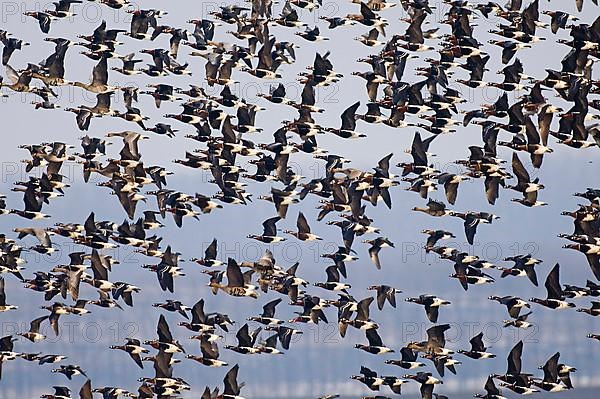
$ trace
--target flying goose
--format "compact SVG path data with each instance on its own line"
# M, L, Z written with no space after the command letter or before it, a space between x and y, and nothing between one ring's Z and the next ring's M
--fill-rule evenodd
M368 387L371 391L379 391L379 388L384 382L383 378L378 377L377 373L368 368L364 366L361 366L360 375L354 375L349 378L359 381Z
M551 309L563 309L575 307L575 304L564 301L564 292L559 282L560 265L557 262L546 278L545 287L547 291L547 299L535 298L531 298L531 302L533 302Z
M416 374L408 374L403 376L403 378L411 379L421 384L420 391L422 398L427 399L433 399L433 392L435 385L439 384L443 384L443 381L433 377L431 373L427 372L419 372Z
M278 319L274 318L275 313L275 309L278 304L283 300L279 298L269 302L263 306L263 313L259 316L253 316L248 318L249 321L254 321L267 326L277 325L283 323L283 321Z
M306 218L302 212L299 212L297 220L297 232L286 230L284 232L292 235L302 241L309 241L322 240L322 238L316 235L311 233L311 230Z
M73 376L80 375L87 377L87 376L84 370L82 370L80 366L74 365L61 365L58 369L54 369L50 371L53 373L58 373L63 374L70 380L71 380Z
M48 319L48 316L43 316L35 319L31 321L29 331L17 334L23 337L34 343L40 341L45 340L46 336L40 333L40 328L41 324L44 320Z
M456 238L454 234L450 232L442 230L435 230L427 229L422 231L423 234L427 234L428 236L427 242L425 246L426 251L428 252L436 245L439 240L447 239Z
M300 330L297 330L286 326L280 325L273 326L266 326L264 330L271 331L276 331L281 345L284 349L288 350L292 339L294 335L299 335L304 333Z
M116 350L121 350L127 352L130 356L140 368L144 369L142 361L141 354L149 353L149 350L141 346L140 340L132 338L126 338L126 344L122 345L112 345L108 348Z
M446 210L446 206L444 203L435 201L431 199L427 202L427 208L417 207L412 208L411 210L425 213L431 216L437 217L441 217L447 215L453 216L454 212Z
M378 270L381 269L381 264L379 258L379 253L382 248L386 247L390 247L394 248L394 244L385 237L378 237L375 239L362 241L371 245L369 249L369 254L372 261L374 263Z
M558 361L560 356L560 352L556 352L553 356L548 359L544 365L539 367L543 370L544 376L542 380L532 379L532 384L547 392L559 392L564 391L569 389L559 378L559 374Z
M506 306L510 317L515 318L519 317L519 315L523 307L530 308L530 304L517 297L513 296L506 296L500 297L495 295L491 295L488 299L497 301L499 303Z
M242 383L238 384L237 380L239 367L236 363L226 374L223 380L224 388L222 396L227 399L244 398L240 396L241 389L246 384Z
M379 311L383 309L385 305L386 301L394 308L396 308L396 303L395 294L403 293L402 291L393 287L385 285L373 285L366 288L369 290L376 290L376 298Z
M496 386L492 377L493 376L488 376L488 377L484 386L484 390L486 391L486 395L479 394L479 393L474 395L474 397L484 399L507 399L503 396L502 396L501 392Z
M531 327L533 324L527 321L528 317L533 313L531 312L527 312L529 313L522 314L511 320L504 320L503 322L505 327L513 326L517 328L521 328L525 329Z
M359 41L365 45L371 47L375 47L380 46L385 44L386 43L378 40L379 32L377 29L371 29L368 33L355 38L355 40Z
M350 14L345 17L350 20L355 21L363 25L375 28L385 37L385 27L388 23L386 19L380 17L363 2L360 2L360 14Z
M155 303L151 306L160 308L166 310L170 312L177 312L185 318L189 319L187 312L192 309L185 305L180 301L171 299L167 299L166 302L160 303Z
M194 262L207 267L220 266L224 263L216 259L217 253L217 240L215 237L209 245L205 251L205 255L203 259L193 258L190 260Z
M518 276L527 276L534 286L538 286L537 274L534 267L538 262L530 256L519 255L506 259L515 262L514 266L510 268L504 268L500 267L497 269L502 270L501 279L509 275Z
M151 340L147 340L143 342L144 345L148 345L154 348L159 350L159 353L163 352L168 354L185 352L182 346L178 341L174 340L170 330L170 328L164 316L161 313L157 326L157 331L158 339Z
M255 343L262 328L260 327L250 333L249 331L248 324L244 324L238 331L236 335L238 342L238 346L229 345L225 345L225 348L236 352L242 354L257 354L261 353L261 349L259 347L255 347Z
M211 367L221 367L226 366L229 364L226 362L218 359L219 353L218 346L214 342L210 342L209 338L203 337L201 340L200 346L202 354L202 356L192 355L186 355L186 358L194 360L204 365Z
M415 303L424 306L426 311L427 317L432 323L437 323L438 316L439 312L439 307L445 305L450 305L452 302L439 298L435 295L423 294L418 297L414 297L406 298L405 301Z
M354 345L356 348L375 355L381 355L387 353L393 353L394 350L384 345L379 335L375 329L369 328L371 329L366 330L365 333L369 342L369 345L359 344Z
M373 330L378 328L378 324L370 319L370 313L369 308L374 299L371 297L367 297L356 304L357 315L352 321L350 317L353 306L351 305L340 308L340 313L338 317L338 325L341 337L344 337L346 333L347 325L362 330Z
M463 263L456 263L454 267L455 273L449 276L452 278L456 278L458 280L465 291L468 290L468 286L472 284L473 285L489 284L494 283L495 280L489 275L481 271L481 270L465 264Z
M349 262L356 261L360 258L350 253L354 251L345 247L338 247L337 251L333 253L321 254L321 257L330 259L334 261L341 274L346 277L346 273L345 262Z
M101 307L110 308L117 308L123 310L119 303L117 303L114 299L110 298L108 293L102 290L98 290L99 298L98 300L94 300L90 301L80 302L79 305L83 305L85 303L87 303ZM82 309L80 306L75 309ZM71 313L73 311L70 309Z
M409 342L406 346L410 349L418 352L427 353L444 356L452 354L454 352L444 347L446 343L444 333L451 328L449 324L443 324L430 327L427 331L428 340L420 342Z
M465 235L469 244L473 245L474 239L479 223L486 223L491 224L494 219L498 219L499 217L493 214L485 212L476 212L470 211L463 213L451 211L452 212L447 213L451 216L458 217L464 220L464 225Z
M347 139L363 138L367 135L355 131L357 118L356 112L359 106L360 106L360 102L356 102L351 106L346 109L341 115L341 126L339 129L335 128L327 128L327 131L333 133L338 136Z
M38 220L43 219L50 218L50 215L45 214L41 212L43 204L43 197L40 193L36 191L34 187L30 185L25 191L23 198L23 201L25 206L25 210L19 210L13 209L9 210L9 213L17 215L30 220Z
M416 353L411 349L407 347L403 347L400 351L401 355L401 360L386 360L384 363L398 366L410 370L415 369L421 367L425 367L425 364L417 361L418 358Z
M41 31L46 34L49 33L51 22L59 18L46 12L40 11L31 11L23 13L23 15L35 18L38 22Z
M473 359L482 359L495 358L497 355L490 353L486 351L487 349L483 342L483 332L481 332L475 336L469 341L471 345L470 351L462 350L457 351L457 352Z
M68 387L60 386L55 386L53 387L54 391L54 394L42 394L40 397L44 399L71 399L70 390Z
M214 331L215 327L214 323L209 325L210 321L204 311L204 299L200 299L199 301L195 303L191 310L192 318L191 322L185 321L178 324L192 331L197 332L210 332Z
M282 26L289 27L300 27L308 25L300 20L297 11L292 8L290 1L286 1L278 18L274 18L273 22Z
M92 75L92 79L91 83L87 84L79 82L73 82L72 84L73 86L82 88L93 93L99 94L103 94L116 91L119 87L109 86L108 83L108 72L107 59L106 57L102 57L98 64L93 68Z
M261 351L261 353L272 354L284 354L284 352L280 351L277 347L278 338L278 334L274 334L269 337L262 343L261 343L259 347Z
M306 27L306 30L303 32L296 32L295 34L310 42L316 42L325 41L329 40L329 38L321 35L318 26L316 26L313 28Z
M248 237L265 243L276 243L287 240L283 237L278 237L277 232L276 223L282 218L279 216L270 218L263 222L263 234L261 235L250 234Z
M216 286L231 296L242 297L247 297L258 298L258 294L255 290L254 286L246 284L244 276L241 271L239 266L233 258L229 258L227 265L227 276L228 284L226 285L219 284Z
M527 387L529 384L529 374L521 374L521 359L523 348L523 341L520 341L512 347L507 358L507 372L503 375L493 374L492 377L500 380L507 384L515 386L521 385Z
M436 370L440 376L440 377L444 377L446 368L453 374L457 375L456 367L454 366L462 364L462 362L455 359L449 355L438 355L427 353L421 355L422 358L428 359L432 361Z
M30 45L30 43L24 41L13 37L9 37L11 34L3 30L0 30L0 39L4 46L2 53L2 65L7 65L12 55L16 50L20 50L24 47Z
M323 306L320 298L315 296L305 295L300 302L303 307L303 312L295 312L298 316L292 319L288 321L291 323L305 323L318 324L320 320L328 324L328 320L323 310Z
M527 171L524 167L517 154L518 153L513 153L512 163L513 171L518 180L517 185L506 187L523 193L524 197L523 204L529 206L538 206L545 204L537 200L537 194L539 190L544 188L545 185L539 184L539 179L531 180ZM512 200L516 202L521 200Z
M325 271L327 275L327 282L320 282L314 283L315 286L321 288L332 291L339 291L346 292L346 290L351 288L350 284L340 282L340 273L336 264L331 266L327 267Z

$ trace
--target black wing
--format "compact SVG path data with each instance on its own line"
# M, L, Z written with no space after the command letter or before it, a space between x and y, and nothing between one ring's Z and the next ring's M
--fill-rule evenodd
M158 337L160 342L166 343L170 343L173 342L173 338L168 325L164 316L164 315L160 314L159 321L157 327L157 331Z

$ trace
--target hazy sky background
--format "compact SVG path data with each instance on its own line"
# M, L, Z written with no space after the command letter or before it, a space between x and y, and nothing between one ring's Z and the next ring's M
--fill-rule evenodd
M550 206L530 209L509 201L519 193L502 191L495 207L486 202L482 179L462 183L454 210L490 211L502 217L491 225L479 225L474 247L466 243L461 219L432 217L409 210L425 203L417 194L403 190L407 183L392 189L393 208L367 206L367 213L396 246L381 251L382 271L377 271L368 258L367 246L357 239L354 246L361 260L348 264L351 292L358 300L372 293L364 289L370 285L383 283L401 288L397 309L372 310L372 318L379 323L384 343L398 350L409 341L422 339L430 324L422 307L403 302L404 298L430 292L453 302L440 312L439 323L453 323L448 346L453 349L468 349L468 339L483 329L496 359L475 361L456 355L464 364L458 367L458 376L448 374L436 391L463 398L480 391L488 374L505 372L507 351L520 339L525 339L523 369L531 373L558 349L562 361L579 368L573 377L575 386L600 386L597 373L599 343L584 337L600 330L598 321L574 311L554 312L532 304L534 329L526 330L501 329L501 321L507 317L506 308L486 299L490 294L545 297L543 282L553 263L561 263L561 283L581 285L593 277L583 254L562 249L558 233L572 233L572 219L559 214L584 202L570 194L600 185L598 162L599 149L575 150L549 139L554 152L544 157L543 169L534 171L526 153L518 154L530 172L546 186L538 198ZM229 313L242 326L244 318L258 313L262 305L278 296L270 292L253 301L211 294L201 267L189 262L181 263L188 276L176 280L174 296L161 292L155 275L139 267L156 261L120 248L117 257L123 261L110 274L111 281L128 281L142 288L142 293L134 296L135 307L123 311L93 307L91 315L62 317L62 335L34 345L23 339L16 343L16 351L67 354L67 363L80 364L92 379L94 387L108 385L137 390L136 378L154 374L150 363L141 371L126 354L106 349L128 336L153 339L160 312L150 304L174 297L190 306L203 297L206 311ZM312 397L336 392L350 396L366 394L363 384L347 379L365 365L385 375L403 375L405 370L382 363L396 355L376 357L353 349L355 342L366 342L363 333L352 329L343 341L337 334L335 310L326 310L330 324L302 328L305 333L284 356L241 356L221 348L221 357L231 365L240 363L240 381L246 381L244 397ZM363 103L358 112L365 113L367 100L364 80L350 75L352 71L368 71L370 67L355 60L377 52L352 39L369 30L362 25L330 31L318 17L358 12L358 6L347 2L327 1L314 13L299 10L301 19L313 27L317 23L329 41L313 44L292 35L295 29L271 27L278 41L293 40L300 45L295 64L280 67L289 97L298 99L302 88L296 74L312 64L315 53L330 51L334 67L345 76L337 85L317 89L317 104L328 111L314 116L321 125L340 127L339 113L358 99ZM272 203L256 200L248 206L229 206L197 220L187 219L179 230L169 217L159 235L186 259L200 257L213 236L219 240L219 257L224 260L230 255L240 261L257 259L268 246L245 239L248 233L261 233L263 220L276 214ZM30 155L16 146L58 140L80 146L74 114L58 110L34 110L30 102L37 98L3 89L9 97L1 100L0 113L4 128L1 164L2 189L10 208L22 208L21 194L9 192L13 182L27 178L20 161ZM501 258L519 253L531 253L545 262L537 268L540 287L535 289L525 278L497 279L495 284L463 291L456 280L448 278L453 264L421 251L426 236L418 233L425 228L452 230L458 238L448 244L502 265ZM340 228L316 222L318 199L311 195L288 211L288 218L277 227L294 229L298 210L304 211L314 232L325 239L320 244L308 244L292 239L270 248L284 268L300 260L299 275L311 282L324 281L327 263L318 254L334 251L341 242ZM410 147L415 128L396 129L359 122L357 129L369 137L351 142L332 135L319 135L318 144L333 153L353 159L351 167L367 170L392 151L394 164L411 159L404 151ZM43 210L54 217L47 222L83 222L92 210L98 220L122 221L126 215L108 189L83 183L80 164L65 164L62 171L73 178L65 198L56 199ZM176 174L168 178L168 188L213 195L217 186L207 183L211 174L170 163L201 144L182 137L194 130L173 120L172 125L180 131L175 139L156 136L140 144L144 165L163 165ZM49 3L2 1L1 27L32 45L14 53L10 65L19 70L52 54L55 44L44 41L36 20L22 16L22 12L47 8ZM73 383L50 371L53 366L40 366L19 359L4 365L0 398L37 397L53 385L70 385L76 393L85 380L77 376ZM267 144L283 120L297 116L293 108L273 105L255 95L268 92L271 83L234 70L235 93L268 109L257 116L257 124L265 131L247 138ZM104 18L110 28L128 29L130 15L90 2L75 7L77 18L53 22L49 36L75 39L76 34L91 34ZM27 329L30 319L43 315L41 294L26 290L13 276L6 276L8 302L20 305L19 311L0 314L1 335ZM569 48L554 42L559 38L569 39L568 31L537 30L546 40L518 53L527 74L542 79L546 68L558 69ZM481 145L480 127L473 125L437 138L430 147L437 169L457 172L454 160L468 157L468 145ZM158 23L194 29L187 19L208 17L222 2L142 1L138 7L166 9L169 13ZM189 84L204 85L204 58L189 57L190 47L181 46L178 61L191 63L192 77L170 76L166 78L124 77L111 70L108 84L123 86L165 82L185 89ZM174 372L194 385L185 398L198 397L204 385L219 386L226 369L210 369L185 359ZM66 55L66 80L88 82L95 62L78 53L83 47L72 47ZM56 237L60 252L51 257L28 255L26 276L68 261L67 253L81 249ZM587 0L582 13L575 12L574 1L540 1L540 10L557 9L576 14L582 22L591 23L600 10ZM116 118L95 118L87 134L99 137L111 131L140 130L137 126ZM148 126L163 120L163 114L180 112L180 106L166 102L157 110L151 97L142 95L137 105L150 119ZM324 163L304 154L293 154L289 163L308 179L322 175ZM95 104L95 96L78 88L62 87L58 102L63 107ZM454 84L470 102L460 108L466 111L497 100L497 89L469 90ZM120 35L119 54L168 46L169 35L163 35L154 42L141 42ZM406 16L401 6L380 13L388 19L387 38L404 32L408 24L398 20ZM485 44L492 57L484 79L501 82L500 48ZM475 35L481 43L493 38L486 32L504 20L492 16L488 21L477 13ZM176 326L181 316L167 313L172 332L185 344L188 353L199 354L199 347L186 339L191 334ZM11 215L0 218L0 230L12 237L14 227L32 226L32 222ZM414 68L427 65L423 58L439 56L433 51L408 61L403 81L416 82ZM449 6L439 2L430 2L437 7L427 19L428 27L438 26ZM236 29L233 25L217 27L216 40L238 42L225 31ZM268 193L270 184L250 184L248 190L256 196ZM289 319L297 309L281 304L277 309L279 318ZM157 209L153 196L138 206L138 217L143 209ZM122 145L118 139L108 149L109 157L117 157ZM82 284L81 298L96 299L94 290ZM553 104L569 107L549 90L545 94ZM328 299L335 296L310 286L310 292ZM499 147L499 156L510 162L511 150ZM404 393L417 394L418 384L406 384ZM468 78L466 71L457 69L451 79ZM113 108L124 109L121 96L114 98ZM442 188L431 197L446 201ZM578 307L587 307L589 299L577 300ZM449 33L448 25L441 25L440 34ZM109 60L109 66L121 66L121 61ZM274 7L274 15L281 11L282 2ZM145 62L151 63L151 56L139 55ZM514 103L518 94L510 94L509 103ZM500 139L510 139L509 133L501 132ZM560 395L572 399L577 392ZM243 166L248 159L237 157Z

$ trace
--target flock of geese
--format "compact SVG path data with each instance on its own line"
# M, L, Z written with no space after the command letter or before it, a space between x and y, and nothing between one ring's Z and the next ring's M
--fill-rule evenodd
M404 300L422 306L430 323L425 341L408 342L398 351L384 344L372 308L396 307L400 289L384 284L370 286L368 293L353 291L350 282L360 272L346 266L363 258L352 249L356 237L369 245L368 257L377 269L383 269L381 253L394 244L367 215L372 206L392 208L392 199L401 188L418 194L425 204L412 210L433 217L460 218L465 232L424 229L423 248L454 264L450 277L465 290L503 278L524 276L537 287L541 261L526 253L506 258L507 266L500 266L442 243L458 236L473 245L478 228L491 229L499 216L488 212L452 210L464 180L483 180L485 197L492 206L505 192L513 192L518 205L533 208L546 205L541 199L545 183L529 175L560 145L577 150L600 146L600 81L592 77L593 64L600 56L600 17L588 26L564 11L540 11L540 1L511 0L508 5L472 0L446 0L436 6L425 0L353 0L357 13L327 17L313 27L299 17L318 12L322 0L255 0L247 4L225 6L179 27L170 25L168 11L135 8L126 0L99 0L102 5L130 15L130 30L113 29L105 21L88 33L65 38L52 36L53 27L76 16L72 9L80 0L58 0L51 9L26 13L25 29L40 29L40 40L54 43L54 51L41 62L13 68L13 55L30 47L13 32L1 30L4 97L16 92L33 94L35 110L59 110L57 87L74 86L97 96L96 105L69 107L79 131L88 131L98 118L120 118L130 123L131 130L81 137L79 145L54 141L18 146L30 155L24 162L28 178L15 184L12 190L23 194L23 207L0 200L1 217L27 219L31 225L0 238L0 312L31 312L31 329L0 338L0 367L10 362L32 362L31 373L51 371L83 383L76 395L65 386L56 386L40 397L49 399L134 397L139 399L188 397L240 399L244 384L238 381L238 371L249 380L253 373L221 359L220 351L234 351L236 355L278 355L293 349L294 339L306 323L328 323L335 315L341 338L349 328L364 332L365 340L353 345L368 355L383 355L382 364L397 366L382 372L362 366L351 377L359 394L363 384L379 398L400 394L404 386L418 385L422 399L443 398L444 371L456 374L462 362L478 362L504 354L489 352L483 332L471 337L470 348L452 350L446 347L447 324L437 324L440 311L451 302L430 293ZM123 266L106 252L121 246L133 247L145 263L144 269L155 274L162 291L175 294L177 277L192 273L205 273L212 294L240 297L239 301L275 297L264 304L262 314L236 320L216 309L205 310L203 298L192 304L190 298L172 299L152 305L160 311L155 337L134 337L105 349L125 352L122 359L138 366L145 375L129 387L99 387L87 372L61 354L20 352L23 340L39 343L49 334L61 335L61 321L73 315L85 317L93 307L127 309L143 291L132 282L111 280L112 270ZM316 225L336 226L342 233L336 252L319 254L332 262L323 272L324 281L310 283L301 277L299 265L280 265L268 248L259 260L220 258L216 238L206 249L203 258L187 258L196 265L182 268L184 256L159 236L161 227L202 220L204 232L211 227L210 212L224 212L235 206L253 207L248 185L259 185L269 192L256 198L273 203L275 213L246 237L269 245L288 240L317 241ZM600 232L600 189L589 188L576 194L585 204L563 214L574 219L574 231L561 234L566 248L580 252L590 265L590 279L582 286L561 284L559 263L545 277L545 297L526 299L513 295L489 297L508 309L504 327L528 329L533 308L542 307L555 311L572 308L592 316L600 316L600 301L592 301L589 309L575 304L573 298L600 297ZM289 65L297 62L296 48L327 40L327 32L336 28L364 32L356 38L370 54L357 60L365 67L353 74L365 80L367 101L365 114L360 100L344 109L338 126L323 126L317 122L323 112L316 95L325 87L344 84L344 75L336 70L327 53L315 52L312 64L297 77L303 88L300 99L288 98L282 79ZM522 340L508 354L506 371L490 375L475 398L502 399L508 390L521 395L572 390L571 376L577 366L561 363L560 353L550 353L540 372L521 369ZM335 135L339 141L364 138L364 123L414 135L409 161L394 163L392 152L365 171L347 166L351 160L317 144L322 135ZM43 210L51 201L68 201L69 183L60 170L67 163L82 165L84 182L92 181L116 198L109 204L122 207L126 221L99 220L93 211L86 220L42 222L52 217ZM181 131L194 147L174 163L211 172L214 189L190 194L170 188L167 182L172 173L166 165L145 165L140 148L153 135L177 137ZM453 134L471 123L481 126L481 142L465 149L465 157L455 162L463 172L455 174L436 170L430 161L434 151L443 151L440 136ZM520 52L543 40L556 41L561 59L551 59L544 76L525 75ZM32 250L46 257L56 251L55 240L75 243L81 251L69 253L70 263L43 270L25 269L22 253ZM255 123L264 110L260 103L296 109L297 119L282 121L271 142L255 142L262 128ZM186 363L225 368L223 383L199 388L177 376L177 369ZM90 83L66 80L65 55L74 47L96 62ZM234 84L244 74L272 83L270 92L253 104L234 93ZM166 114L156 123L135 106L139 96L152 96L158 109L163 102L175 102L183 108L180 114ZM310 154L321 164L321 177L309 180L295 173L288 163L296 153ZM19 285L39 294L42 311L24 310L9 301ZM475 107L460 92L494 87L502 93L494 103ZM187 57L201 57L206 70L193 72L198 85L178 88L176 75L192 75ZM147 75L146 88L110 85L109 75ZM181 315L178 327L192 334L188 343L176 340L164 312ZM478 20L489 20L496 38L485 44L477 40ZM312 221L299 208L307 196L318 196L318 217ZM409 83L403 78L406 68L414 68L413 59L425 60L428 66L416 68L418 79ZM597 0L576 0L577 8L597 15ZM383 18L390 7L404 8L406 17L401 21ZM485 65L493 58L503 65L498 83ZM237 345L221 345L219 333L236 330ZM279 319L277 309L286 305L298 310L291 320ZM122 42L136 43L140 51L125 55L118 53ZM276 33L288 29L299 39L279 42ZM108 144L122 144L116 159L107 155ZM445 200L433 200L429 195L443 186ZM511 164L499 157L499 146L511 153ZM123 109L110 107L115 96L123 96ZM553 96L571 105L567 110L552 104ZM295 218L297 229L281 229L283 222ZM589 338L600 341L600 333L589 332ZM342 51L344 44L339 42L331 51ZM1 384L12 376L5 372Z

